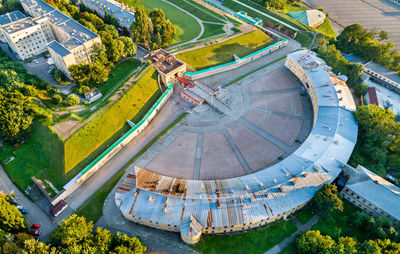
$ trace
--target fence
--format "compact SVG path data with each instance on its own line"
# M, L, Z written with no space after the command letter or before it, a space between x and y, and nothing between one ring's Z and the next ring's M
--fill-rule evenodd
M266 33L275 40L277 40L277 42L258 51L239 59L238 60L223 64L208 68L200 71L195 72L185 71L185 78L192 80L200 79L205 77L223 72L234 69L254 60L266 55L276 50L286 46L288 42L288 40L273 32L264 28L261 26L254 23L250 21L246 18L241 15L239 15L224 7L212 1L204 0L206 2L234 16L243 20L248 23L255 26L261 30Z
M172 94L173 92L173 86L169 83L167 83L168 88L161 96L153 106L142 119L125 134L113 144L105 151L86 167L63 187L64 190L51 201L52 205L56 204L61 200L65 199L74 191L85 181L107 162L125 146L135 137L141 132L145 129L161 108Z

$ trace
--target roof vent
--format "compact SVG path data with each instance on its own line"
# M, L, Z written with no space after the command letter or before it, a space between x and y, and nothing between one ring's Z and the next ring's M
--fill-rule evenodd
M148 196L148 201L152 201L153 199L151 195Z

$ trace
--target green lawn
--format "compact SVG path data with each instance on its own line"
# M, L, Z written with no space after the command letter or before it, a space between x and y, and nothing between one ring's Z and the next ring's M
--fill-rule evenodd
M8 174L20 189L25 190L32 182L31 177L34 176L41 179L48 179L59 189L61 189L65 181L63 162L63 143L58 136L47 127L39 123L35 123L33 129L32 134L23 145L18 148L6 145L0 150L0 160L2 165ZM16 157L13 161L6 163L12 156Z
M282 12L277 11L272 9L267 9L260 5L249 0L240 0L245 4L262 12L284 22L300 30L312 30L309 27L294 19ZM232 0L224 0L223 3L224 6L236 12L241 11L246 11L249 16L260 18L265 25L268 21L269 22L277 23L278 22L257 12L242 5L237 3Z
M199 34L201 30L200 25L194 18L187 14L179 10L171 5L160 0L141 0L143 1L135 0L119 0L129 6L136 7L141 5L146 7L147 9L151 10L155 8L160 8L165 12L166 16L177 28L177 36L173 43L175 44L191 40L195 38Z
M108 94L109 93L114 89L121 86L131 75L137 68L140 64L140 61L135 59L130 59L120 63L113 68L112 69L109 75L109 78L106 84L100 86L99 89L102 92L103 96Z
M308 9L304 6L297 3L293 3L295 4L286 4L283 10L281 10L285 13L291 12L293 11L297 11L306 10Z
M311 43L314 37L312 32L304 31L299 31L296 36L295 39L297 41L303 46L301 47L308 47Z
M98 115L98 116L81 128L65 141L65 152L64 156L65 164L65 172L67 173L76 166L89 155L101 146L105 142L114 136L120 130L126 125L126 120L130 120L135 117L146 103L158 90L157 73L153 67L148 72L144 74L142 78L135 84L114 104ZM82 165L78 167L83 168Z
M327 18L325 18L325 20L323 24L318 27L318 30L322 32L324 35L332 38L336 38L336 35L334 30L329 19Z
M276 43L267 35L259 30L255 30L219 44L209 46L195 50L183 53L178 55L178 58L187 63L195 69L199 70L207 68L221 64L230 62L235 60L233 56L235 54L239 57L243 57L263 48L271 44Z
M207 8L204 7L191 0L167 0L170 2L178 6L183 9L184 9L193 14L203 21L214 22L221 23L225 23L226 21L224 17L219 14L212 11Z
M245 253L253 254L258 253L263 253L289 236L297 230L295 224L290 220L286 221L280 220L278 221L264 226L255 231L240 234L219 236L204 235L198 244L194 245L193 248L201 253L210 254L222 254L226 253L232 254L236 253L240 254Z
M302 209L297 215L296 213L296 217L300 222L300 223L304 224L308 222L314 215L312 209L310 207L306 207L308 208Z
M184 118L188 113L184 113L179 117L158 135L150 142L138 153L116 174L91 197L78 209L76 213L80 216L84 216L88 220L92 221L95 223L99 220L102 215L104 202L107 197L114 187L118 182L124 174L126 169L135 161L148 149L156 142L169 130Z
M209 38L209 37L218 35L223 34L225 33L224 29L224 25L216 24L204 23L204 25L205 29L203 35L199 38L202 39Z
M329 216L321 218L318 221L314 226L312 226L311 230L318 230L324 235L328 235L337 240L340 236L348 236L356 238L360 241L366 240L364 233L351 226L351 217L353 213L359 210L356 206L345 200L343 200L344 204L344 211L332 214Z
M297 253L296 250L296 244L294 240L293 242L289 243L288 246L283 249L278 253L280 254L293 254Z

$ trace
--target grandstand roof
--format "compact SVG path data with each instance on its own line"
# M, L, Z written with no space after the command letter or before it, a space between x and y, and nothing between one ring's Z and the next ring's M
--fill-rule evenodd
M321 23L321 21L324 21L326 16L323 12L313 9L315 10L306 10L298 11L288 12L288 15L297 20L311 27L315 27L317 25Z
M317 66L318 71L325 71L327 75L311 75L310 79L315 79L317 100L312 103L318 103L318 114L313 128L309 136L296 151L281 161L271 166L244 176L219 180L190 180L160 175L139 167L131 166L129 173L119 186L115 196L116 204L124 214L156 223L175 225L187 229L189 222L193 216L199 224L192 221L195 226L202 225L206 228L240 225L270 219L289 212L308 201L312 198L314 194L323 184L332 182L341 171L343 166L348 160L356 143L358 126L351 111L339 106L338 98L333 82L329 80L330 68L321 64ZM304 50L287 55L294 58L310 54ZM311 55L311 59L318 60L315 55Z

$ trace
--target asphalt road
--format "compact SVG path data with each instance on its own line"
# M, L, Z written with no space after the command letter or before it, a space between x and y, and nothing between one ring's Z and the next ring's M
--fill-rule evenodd
M41 239L46 240L48 236L56 227L56 225L47 214L46 214L35 204L28 199L14 184L5 172L2 166L0 166L0 190L6 193L14 192L17 202L25 208L29 210L29 212L26 216L27 221L31 224L37 223L41 225L40 229L41 233Z

